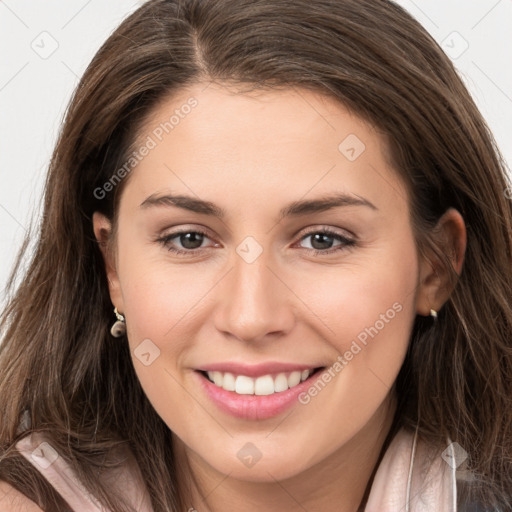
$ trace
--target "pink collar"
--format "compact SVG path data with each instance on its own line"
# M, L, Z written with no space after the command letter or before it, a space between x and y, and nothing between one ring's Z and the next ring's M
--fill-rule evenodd
M418 440L417 433L412 434L402 429L395 436L391 442L377 470L366 506L365 512L431 512L435 511L456 512L457 493L455 464L450 464L441 457L441 452ZM445 458L449 460L455 460L454 445L448 440Z

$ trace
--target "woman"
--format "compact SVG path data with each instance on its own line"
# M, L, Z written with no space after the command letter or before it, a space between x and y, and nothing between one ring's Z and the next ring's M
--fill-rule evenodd
M0 510L112 510L116 511L329 510L352 512L510 510L512 506L512 309L512 214L503 162L486 125L450 62L432 39L403 9L388 1L152 0L123 22L94 57L73 98L49 169L41 231L30 267L4 314L0 362L1 446L0 473L4 494Z

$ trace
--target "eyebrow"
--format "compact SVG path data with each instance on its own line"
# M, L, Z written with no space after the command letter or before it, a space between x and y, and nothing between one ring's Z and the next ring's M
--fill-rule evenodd
M293 217L326 211L337 207L356 206L362 206L370 208L373 210L379 210L376 206L368 200L360 196L343 193L339 193L321 197L313 200L299 200L291 203L280 210L279 215L279 220L289 217ZM157 206L176 207L197 213L213 216L222 220L226 218L226 211L211 202L185 195L162 195L152 194L141 203L140 207L144 209Z

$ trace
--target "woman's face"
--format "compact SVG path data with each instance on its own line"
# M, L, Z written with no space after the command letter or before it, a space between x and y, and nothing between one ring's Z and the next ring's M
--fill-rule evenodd
M405 187L389 163L383 138L370 126L334 100L308 90L264 91L239 94L234 89L198 83L159 105L139 135L136 164L121 197L115 245L115 260L109 274L112 301L126 317L128 338L135 368L146 395L192 460L225 474L256 482L291 477L329 458L375 449L393 414L391 388L403 361L415 315L422 311L421 267L413 237ZM96 214L96 233L109 224Z

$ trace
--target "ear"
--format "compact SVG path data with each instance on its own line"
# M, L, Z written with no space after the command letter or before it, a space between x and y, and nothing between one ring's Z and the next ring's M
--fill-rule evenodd
M425 255L420 262L419 271L419 284L416 302L416 310L418 314L429 317L431 309L438 311L448 299L453 289L453 285L450 280L450 274L444 263L436 255ZM442 216L434 229L435 237L440 250L447 255L454 271L460 276L466 248L466 229L464 221L460 213L453 208L449 208Z
M124 309L123 299L119 280L117 272L115 253L112 242L112 226L110 220L104 215L98 212L93 212L93 227L94 233L103 257L110 295L112 303L117 308L120 313L123 313Z

